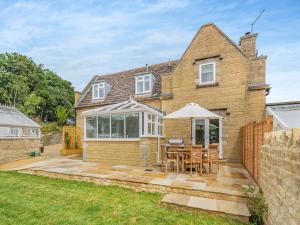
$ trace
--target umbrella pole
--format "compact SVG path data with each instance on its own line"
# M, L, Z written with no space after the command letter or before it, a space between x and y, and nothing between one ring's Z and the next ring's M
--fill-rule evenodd
M191 118L191 147L193 144L193 118Z

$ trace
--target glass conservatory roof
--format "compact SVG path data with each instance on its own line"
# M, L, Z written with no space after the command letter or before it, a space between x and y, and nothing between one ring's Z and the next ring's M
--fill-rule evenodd
M163 113L160 111L159 110L147 105L139 103L133 100L129 100L123 102L106 106L90 110L86 111L81 114L84 116L98 115L109 114L119 113L134 112L148 112L152 114L157 115L161 117L163 117Z
M32 120L15 108L14 107L2 106L0 104L0 126L6 126L23 127L40 128L40 126Z
M267 106L267 112L275 117L274 119L275 119L280 123L283 128L300 128L300 103L298 104L289 104L281 105Z

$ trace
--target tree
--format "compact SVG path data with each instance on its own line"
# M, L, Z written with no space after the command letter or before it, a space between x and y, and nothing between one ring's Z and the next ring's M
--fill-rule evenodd
M16 53L0 53L0 103L14 106L20 109L29 116L38 116L45 121L56 121L56 108L61 105L67 109L67 113L71 118L74 117L74 89L71 83L61 78L54 72L44 68L43 65L38 65L31 59L23 55Z
M56 109L56 116L59 127L60 126L64 125L66 121L68 118L68 113L67 108L66 108L62 106L58 106Z
M26 114L30 116L37 116L37 114L43 99L35 94L33 91L31 94L27 96L26 100L22 106L21 105L21 110Z

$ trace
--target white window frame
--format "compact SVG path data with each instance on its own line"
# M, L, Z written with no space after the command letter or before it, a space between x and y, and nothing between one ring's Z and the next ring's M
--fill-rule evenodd
M0 132L0 139L39 139L40 137L40 128L34 127L26 127L8 126L0 126L1 131L2 130L5 130L5 132ZM26 131L24 133L23 129L27 129L28 130L28 134ZM14 131L16 131L16 135L15 136Z
M163 119L161 116L161 122L159 125L158 120L158 115L153 114L145 112L141 112L135 111L136 112L119 113L107 114L84 116L84 141L139 141L141 137L163 137L164 135L164 126ZM131 114L133 113L138 113L139 115L139 137L137 138L127 138L126 135L126 123L125 118L126 120L126 114ZM111 133L112 128L111 125L111 121L112 115L123 115L124 117L124 138L112 138ZM98 116L102 116L105 115L109 116L110 120L110 137L108 138L98 138ZM96 133L97 131L96 138L87 138L86 135L86 118L88 117L96 117L97 122ZM151 131L152 129L152 124L154 124L154 134L148 133L148 122L150 122L151 126ZM144 113L144 134L142 134L142 113ZM158 130L160 125L162 128L163 134L161 135L160 136ZM151 121L149 121L148 120L148 115L152 115L151 116ZM153 116L155 116L156 117L154 121L153 121Z
M164 137L164 125L163 118L159 118L157 115L157 135L160 137ZM162 130L161 135L159 131L159 130L161 126L161 132Z
M92 98L93 100L104 99L106 94L105 85L105 83L103 82L99 82L101 83L96 83L92 85ZM102 89L103 87L103 96L100 97L99 95L100 91L98 90ZM95 88L97 88L97 90L98 96L95 96Z
M209 146L209 129L210 119L208 118L194 118L192 122L192 144L195 144L196 142L196 120L204 120L205 134L205 138L204 136L205 142L205 148L208 148ZM223 157L223 127L222 118L219 118L219 158L222 159Z
M204 63L199 65L199 82L200 86L202 84L211 84L216 83L216 63L214 62L210 62L208 63ZM213 64L211 65L213 65L213 81L203 82L202 81L202 66L209 65Z
M143 75L139 75L135 77L135 93L138 94L143 94L150 93L152 92L152 88L153 84L152 75L150 74L147 74ZM139 92L138 91L137 87L138 79L139 79L142 78L143 86L143 91ZM150 78L150 86L149 90L145 91L145 78L148 77Z

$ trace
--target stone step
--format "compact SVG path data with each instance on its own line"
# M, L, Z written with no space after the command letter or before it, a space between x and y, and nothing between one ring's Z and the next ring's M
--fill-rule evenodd
M161 203L169 205L177 206L182 207L189 209L195 210L206 211L206 212L220 215L227 215L244 222L249 222L250 213L246 204L244 203L232 201L224 200L220 200L211 198L207 198L188 195L172 193L170 194L166 194L161 201Z

